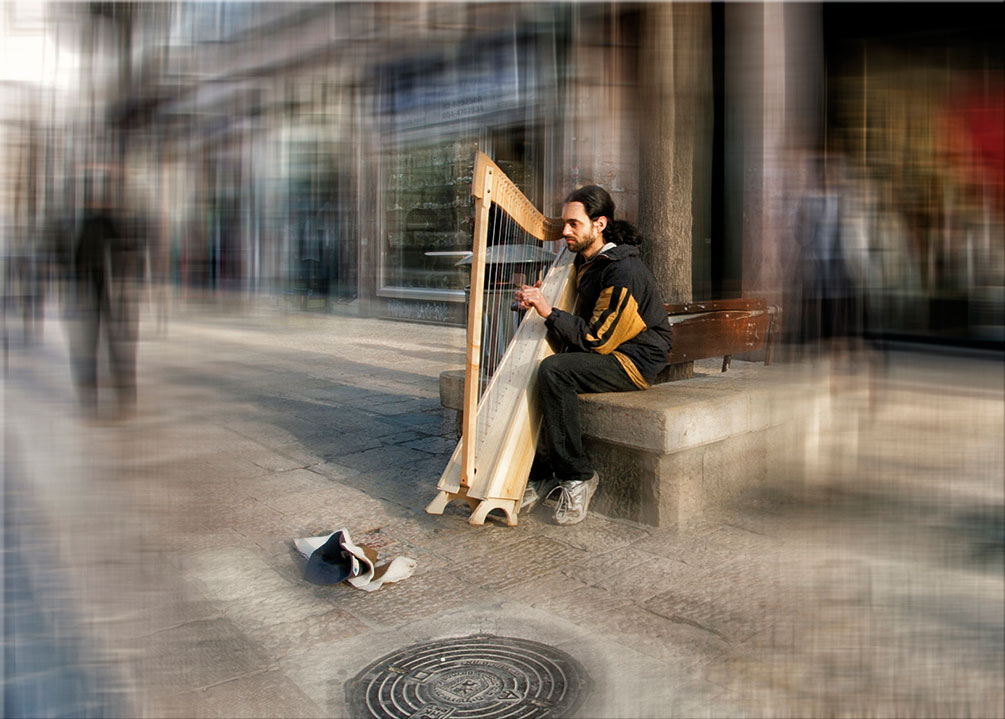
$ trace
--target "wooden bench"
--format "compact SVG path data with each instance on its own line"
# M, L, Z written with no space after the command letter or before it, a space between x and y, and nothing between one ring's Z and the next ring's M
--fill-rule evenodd
M760 298L740 298L665 305L673 331L673 345L667 359L671 365L723 356L722 373L729 368L732 356L764 350L764 365L770 365L773 359L775 329L778 325L779 309Z

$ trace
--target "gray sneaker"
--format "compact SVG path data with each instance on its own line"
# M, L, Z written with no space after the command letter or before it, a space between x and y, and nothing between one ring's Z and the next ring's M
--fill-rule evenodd
M560 525L569 525L578 523L585 519L590 501L599 483L599 476L595 471L590 479L583 481L567 480L559 483L558 500L553 516L554 521Z
M530 512L535 508L550 494L557 488L559 483L557 479L553 476L549 478L529 481L522 498L519 512Z

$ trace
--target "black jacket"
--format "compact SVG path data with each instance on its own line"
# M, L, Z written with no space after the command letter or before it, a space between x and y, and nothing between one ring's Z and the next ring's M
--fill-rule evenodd
M629 245L608 245L590 260L585 262L580 254L575 261L579 294L577 310L575 315L556 308L544 322L552 336L565 344L569 351L594 352L614 355L636 385L644 390L667 364L667 355L671 346L671 331L666 311L654 278L639 256L638 247Z

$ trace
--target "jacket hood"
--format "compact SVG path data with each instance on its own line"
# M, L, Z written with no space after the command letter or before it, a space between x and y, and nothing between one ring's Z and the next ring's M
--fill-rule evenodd
M603 258L609 261L616 261L640 255L638 246L629 245L614 245L604 249L590 260L584 260L582 255L578 255L575 259L575 266L581 267L594 261Z
M639 248L633 245L617 245L600 253L600 255L615 261L631 257L640 255Z

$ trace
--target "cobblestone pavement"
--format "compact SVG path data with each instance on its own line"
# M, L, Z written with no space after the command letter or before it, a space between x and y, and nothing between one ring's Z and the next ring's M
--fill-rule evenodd
M142 325L139 412L127 421L82 421L75 411L62 324L51 316L39 345L9 347L4 385L4 703L6 716L347 717L345 684L370 662L417 641L482 633L534 640L559 648L580 662L594 682L579 717L800 716L991 717L1005 714L1003 535L1003 393L1000 361L896 353L869 371L833 373L828 417L805 472L779 471L769 482L695 523L661 530L595 515L577 527L553 527L541 513L521 517L519 526L470 527L460 506L434 517L423 511L453 448L454 417L438 403L438 372L462 364L463 331L438 326L248 309L176 308L164 335ZM406 555L418 561L415 576L372 593L305 583L291 539L341 529L379 548L382 556Z

